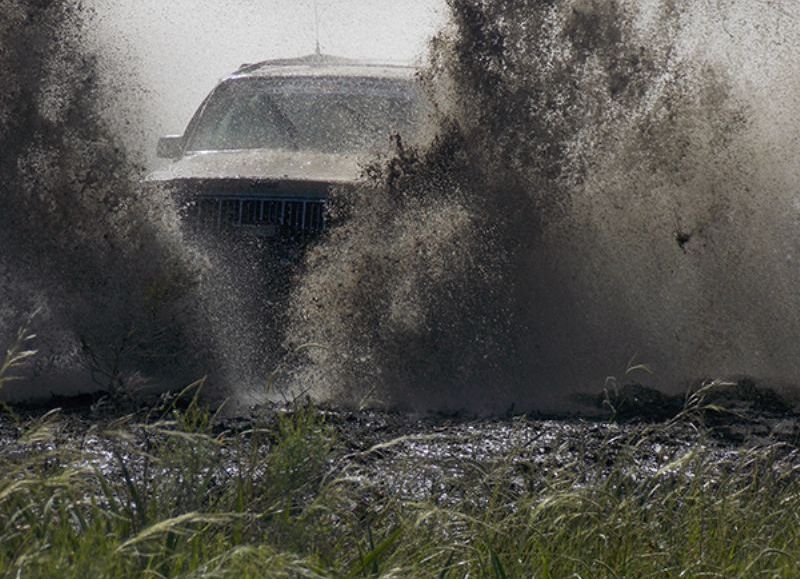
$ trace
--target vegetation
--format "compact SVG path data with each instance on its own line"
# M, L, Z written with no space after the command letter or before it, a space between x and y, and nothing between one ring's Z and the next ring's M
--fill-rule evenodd
M525 462L522 450L486 465L467 465L442 489L417 497L385 492L369 478L348 476L347 464L369 460L387 447L352 456L322 412L310 405L296 403L289 413L265 413L240 428L224 429L199 399L200 382L143 414L92 422L93 427L57 412L25 419L6 414L0 424L0 577L529 577L796 576L800 554L800 487L795 450L786 445L732 449L722 462L708 444L683 448L658 469L641 468L633 457L650 441L669 439L674 423L644 427L603 456L583 451L580 440L573 440L575 461ZM25 357L15 348L2 367L8 372ZM700 414L686 411L682 419L691 420Z

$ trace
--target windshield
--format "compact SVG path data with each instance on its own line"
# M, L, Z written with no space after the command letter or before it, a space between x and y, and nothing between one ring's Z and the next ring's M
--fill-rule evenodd
M397 133L407 138L411 137L419 123L418 99L410 82L398 80L359 78L251 78L232 79L216 89L197 118L186 148L191 151L244 149L273 149L308 150L326 153L353 153L387 148L390 134Z

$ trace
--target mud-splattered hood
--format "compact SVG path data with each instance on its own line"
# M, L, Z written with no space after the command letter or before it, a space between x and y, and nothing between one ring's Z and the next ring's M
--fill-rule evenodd
M162 170L156 171L148 176L146 180L158 182L191 179L209 180L221 179L312 181L331 183L347 183L357 181L361 173L359 157L352 155L341 155L299 151L259 149L203 152L192 153Z

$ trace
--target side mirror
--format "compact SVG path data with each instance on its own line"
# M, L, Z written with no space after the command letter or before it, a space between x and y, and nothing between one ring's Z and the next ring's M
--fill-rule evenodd
M184 139L183 135L170 135L159 138L157 148L157 157L165 159L178 159L183 155L184 143Z

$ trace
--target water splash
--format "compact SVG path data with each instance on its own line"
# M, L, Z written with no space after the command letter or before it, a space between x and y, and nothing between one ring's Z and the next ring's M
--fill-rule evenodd
M139 98L147 96L138 85L134 65L105 55L90 30L96 21L93 12L74 0L47 3L7 0L3 5L4 21L0 25L0 73L8 85L0 98L0 281L0 344L10 343L28 313L36 309L39 355L23 382L13 383L2 392L13 397L35 397L98 389L126 395L144 387L179 388L210 374L207 390L252 402L281 357L281 333L286 319L286 297L300 260L286 255L291 248L274 248L254 240L233 245L214 239L201 239L182 230L180 212L168 188L142 182L145 173L141 159L125 145L137 137Z
M296 379L326 395L356 403L365 399L420 408L468 409L487 412L563 405L571 391L601 387L606 376L622 374L634 355L657 372L647 380L670 390L696 378L747 373L766 380L796 383L799 371L796 341L799 308L797 267L796 137L786 128L797 120L796 67L792 54L800 44L785 3L691 2L668 0L645 2L576 0L500 2L450 0L453 26L434 41L428 81L440 112L440 136L429 150L403 155L384 171L384 184L351 200L351 219L310 257L310 271L296 294L292 342L325 345L310 352Z
M785 2L584 0L450 1L453 25L434 40L426 82L437 108L438 137L424 150L403 149L389 162L371 167L373 183L336 201L346 220L312 251L292 299L288 345L302 347L302 363L291 377L298 388L341 403L383 402L390 405L485 412L563 406L572 391L601 387L606 376L621 374L634 354L657 372L647 380L670 390L698 377L748 373L764 380L797 383L798 277L797 127L800 27ZM94 58L84 43L85 15L77 3L5 1L0 26L0 69L7 86L0 99L0 338L14 331L22 313L43 305L44 366L88 366L104 387L142 378L180 385L227 364L230 384L264 379L276 354L277 330L286 322L274 284L287 274L190 246L183 237L169 195L136 186L141 170L121 146L116 124L104 120Z
M124 150L102 108L104 102L97 78L99 63L85 41L87 14L80 3L64 2L39 3L8 0L2 6L0 70L5 86L0 102L0 255L0 337L4 343L26 311L41 309L39 347L42 351L33 374L44 375L45 392L63 390L66 374L78 367L87 369L99 388L117 390L132 382L165 380L176 385L203 372L197 358L207 345L202 337L193 292L201 265L181 241L175 208L167 196L156 191L145 192L138 184L142 169Z

